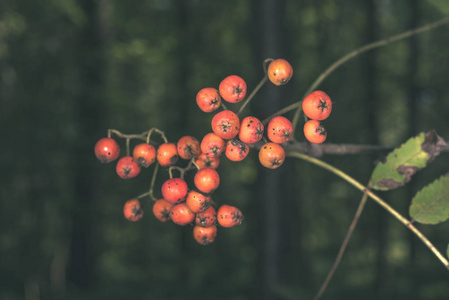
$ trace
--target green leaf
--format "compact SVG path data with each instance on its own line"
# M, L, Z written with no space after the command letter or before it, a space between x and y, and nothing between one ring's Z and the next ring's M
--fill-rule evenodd
M449 219L449 173L448 173L428 185L418 192L412 200L409 210L410 217L418 222L425 224L438 224Z
M449 12L449 1L445 0L428 0L428 2L438 9L441 12L445 14L445 13Z
M417 136L410 139L400 147L390 152L384 161L377 164L374 170L371 178L374 189L381 190L389 190L397 188L405 184L410 181L412 176L419 170L423 168L437 156L446 145L445 141L433 130L426 133L422 133Z
M449 259L449 246L448 244L447 252L447 256Z

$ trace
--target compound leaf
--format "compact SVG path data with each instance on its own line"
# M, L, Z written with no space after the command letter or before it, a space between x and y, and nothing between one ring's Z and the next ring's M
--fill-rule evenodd
M408 141L398 148L389 153L384 161L377 164L373 172L371 179L373 184L373 188L379 190L389 190L397 188L405 184L410 181L412 176L419 170L423 168L437 156L446 145L445 141L433 130L426 133L421 133L415 137L409 139Z
M418 192L412 200L409 210L410 217L418 222L425 224L438 224L449 219L449 173L448 173L428 185Z

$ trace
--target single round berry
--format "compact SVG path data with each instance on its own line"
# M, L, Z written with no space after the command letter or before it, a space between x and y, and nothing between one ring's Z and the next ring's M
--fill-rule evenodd
M225 227L231 227L242 224L243 218L244 218L242 212L237 208L233 206L227 205L223 205L218 208L217 215L217 221L220 226Z
M207 133L203 138L200 145L201 151L206 155L212 157L218 157L224 152L225 148L225 141L219 136L214 133Z
M194 190L188 192L186 199L186 204L192 212L197 213L203 212L204 211L208 209L212 203L212 200L210 196L204 195L204 194Z
M125 218L133 222L140 220L143 216L144 211L141 207L140 201L137 199L133 199L129 200L124 204L123 211Z
M264 126L260 120L253 116L250 116L246 117L241 121L239 135L239 139L243 142L249 144L255 143L259 141L263 138L264 130Z
M240 127L240 121L238 115L233 112L229 110L224 110L219 112L212 117L211 125L213 132L219 136L224 139L231 139L238 135Z
M116 171L119 176L120 177L124 179L128 179L136 177L140 173L141 169L141 168L133 158L134 157L128 156L126 156L119 159L116 166Z
M228 140L227 143L226 147L225 154L228 159L232 161L242 161L248 155L249 151L249 146L245 143L241 141L238 139L231 139L233 140Z
M199 168L200 169L208 167L209 168L217 169L220 164L220 159L218 156L214 157L206 155L205 153L201 153L195 160L195 162Z
M272 118L269 123L267 127L267 135L270 141L274 142L275 143L283 143L291 139L293 131L293 126L291 122L286 118L282 116L277 116L273 118Z
M196 157L201 153L200 146L200 142L195 137L191 136L183 136L178 140L177 145L177 151L179 156L183 159L189 160L190 159L194 157Z
M236 75L230 75L221 81L219 85L219 92L222 98L226 101L232 103L237 103L244 99L247 91L247 86L245 81L240 77Z
M170 203L164 199L158 199L153 205L153 213L156 218L160 221L162 222L166 222L170 220L170 211L173 205L174 204Z
M185 203L180 203L173 206L170 211L170 217L173 222L178 225L185 225L189 224L193 222L195 218L195 214L189 209Z
M103 138L98 141L97 142L94 148L95 156L96 154L97 159L99 159L101 163L108 163L115 160L119 157L120 152L120 148L118 144L114 139L110 138Z
M157 160L159 164L163 167L168 167L173 165L177 163L179 156L178 158L177 148L175 144L173 143L163 143L158 147L157 152Z
M150 144L145 143L141 143L134 147L133 152L133 157L136 162L141 166L146 168L148 167L156 161L156 150L154 146Z
M209 227L203 227L196 225L193 230L193 234L194 238L199 244L203 245L207 245L211 244L215 240L217 233L217 226L213 225Z
M219 186L220 182L220 178L217 171L215 169L209 168L205 168L198 170L194 177L194 183L197 189L202 192L208 194L212 193Z
M274 169L275 169L279 167L284 163L285 157L285 152L282 146L276 143L269 142L262 146L259 151L259 160L262 165L267 168Z
M221 97L217 89L211 87L207 87L202 89L198 92L196 96L196 100L197 104L202 111L207 113L212 112L216 110L220 107L221 103Z
M314 120L310 120L305 123L303 130L304 128L304 134L306 138L309 142L317 144L322 143L326 140L327 135L327 131L326 130L323 126L320 121Z
M269 64L267 72L269 80L274 84L280 86L278 85L283 85L287 83L291 78L293 75L293 69L289 62L284 59L275 59Z
M179 178L173 178L166 180L163 184L161 190L163 197L167 202L174 204L179 203L185 200L186 197L188 192L188 188L187 184L183 179Z
M212 225L216 224L217 215L216 213L216 209L212 206L211 205L208 209L203 212L197 213L195 217L195 224L199 226L206 227L212 226Z
M332 102L329 96L323 91L318 90L311 93L305 97L302 103L302 109L305 115L309 118L313 120L319 120L319 121L327 119L331 113L332 109Z

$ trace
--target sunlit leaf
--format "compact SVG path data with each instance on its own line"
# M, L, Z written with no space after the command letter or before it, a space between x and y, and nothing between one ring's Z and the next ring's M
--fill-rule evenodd
M433 130L426 133L422 133L415 137L411 138L401 146L390 152L383 162L378 163L373 172L372 177L373 188L380 190L390 190L402 186L411 180L411 177L419 170L423 168L437 156L446 145L445 141Z
M446 174L425 187L415 195L415 196L412 200L409 211L411 218L418 222L425 224L438 224L449 219L449 174Z

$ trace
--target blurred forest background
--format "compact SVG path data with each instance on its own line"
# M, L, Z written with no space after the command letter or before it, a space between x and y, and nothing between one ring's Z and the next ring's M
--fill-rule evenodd
M318 0L238 0L223 1L167 0L117 1L107 0L0 0L0 119L1 137L0 300L74 299L311 299L318 290L333 262L362 195L338 177L305 162L289 159L285 165L273 171L260 168L255 150L243 163L233 163L223 159L219 169L222 182L214 197L216 202L238 206L246 216L242 226L229 229L220 228L215 243L202 247L193 240L190 226L183 227L158 222L148 209L143 219L136 223L127 222L122 215L123 202L147 191L153 168L145 169L136 179L124 181L115 174L115 164L101 165L94 156L93 145L112 128L128 133L140 133L154 126L164 131L171 142L187 134L200 138L209 131L210 114L202 113L195 104L196 93L203 87L216 87L224 77L233 74L242 75L251 91L263 76L262 61L266 58L287 58L295 70L290 83L282 87L266 84L244 112L264 119L279 109L300 99L313 80L336 59L364 44L438 20L445 13L430 1L406 0ZM445 26L358 56L337 70L320 85L334 100L334 112L326 122L329 143L372 144L395 147L413 135L434 128L445 140L449 140L449 26ZM448 299L449 273L425 246L405 228L373 202L368 202L339 269L322 299ZM410 198L422 187L448 171L449 155L444 153L414 178L408 186L380 195L407 217ZM322 158L363 183L367 182L374 165L385 153L354 155L329 155ZM449 240L449 224L419 227L444 254ZM169 176L163 169L156 183L157 188ZM303 141L300 129L296 138Z

